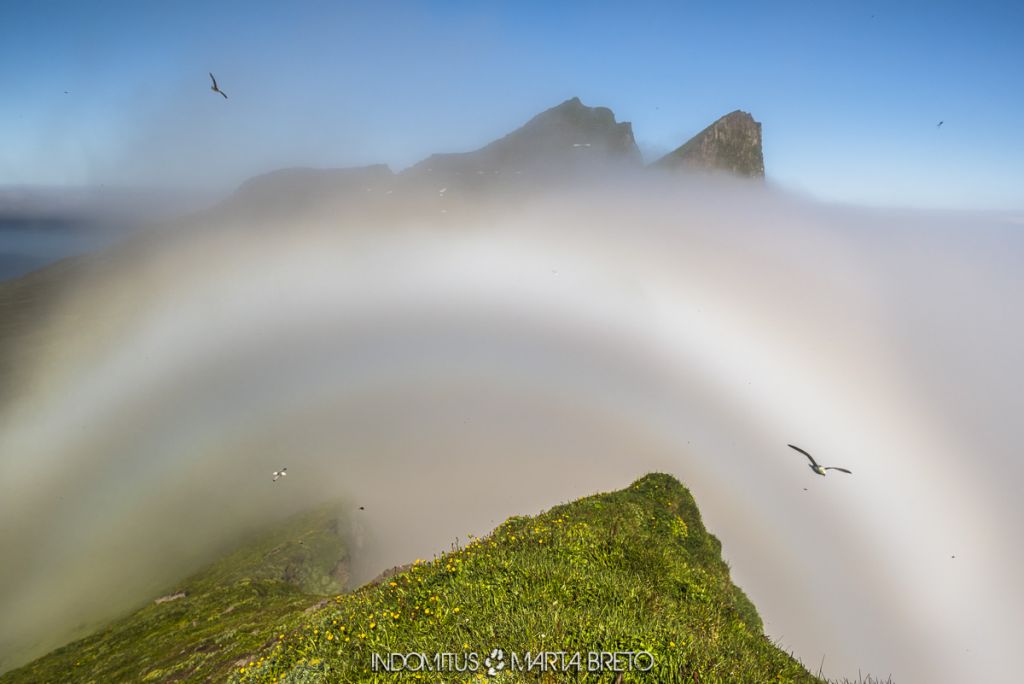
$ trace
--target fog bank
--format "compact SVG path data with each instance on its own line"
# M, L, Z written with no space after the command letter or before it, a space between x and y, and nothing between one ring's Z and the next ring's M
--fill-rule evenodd
M212 226L112 263L101 275L78 285L47 333L52 344L38 365L23 370L14 399L0 409L0 558L0 666L9 667L77 636L70 628L114 616L151 597L255 525L340 495L365 508L369 542L356 559L357 578L446 549L456 537L484 533L509 514L527 514L593 491L620 488L651 469L670 472L692 489L709 529L721 539L735 580L755 602L769 635L815 670L823 655L828 677L870 672L899 681L1012 681L1016 637L1024 632L1024 592L1015 578L1022 561L1019 441L1024 330L1017 308L1024 293L1024 236L1019 225L987 215L887 212L823 205L758 186L706 178L620 179L512 203L495 199L414 213L308 214L268 225ZM816 477L786 444L795 443L855 474ZM272 484L270 472L287 465L289 478Z

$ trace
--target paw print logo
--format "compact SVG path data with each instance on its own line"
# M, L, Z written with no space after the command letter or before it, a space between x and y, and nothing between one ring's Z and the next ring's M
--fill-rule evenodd
M484 663L487 668L487 674L492 677L497 675L499 671L503 670L505 667L504 656L503 650L496 648L491 651L489 655L485 659Z

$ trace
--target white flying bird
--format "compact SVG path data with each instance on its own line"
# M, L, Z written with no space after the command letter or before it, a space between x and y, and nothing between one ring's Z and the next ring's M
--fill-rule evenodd
M212 83L211 88L212 91L220 94L226 99L229 97L220 89L212 72L210 72L209 74Z
M287 468L282 467L279 471L273 471L273 481L276 482L279 478L287 476Z
M809 453L798 447L791 444L788 446L806 456L810 462L809 467L818 475L825 476L827 470L835 470L849 474L853 472L844 468L831 466L827 467L820 466Z

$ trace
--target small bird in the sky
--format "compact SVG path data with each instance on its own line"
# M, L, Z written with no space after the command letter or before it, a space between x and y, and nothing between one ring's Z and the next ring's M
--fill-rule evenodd
M365 506L359 506L359 510L361 511L365 510Z
M825 476L827 470L835 470L849 474L853 472L844 468L831 466L827 467L824 467L818 464L810 454L797 446L790 444L788 446L806 456L810 462L809 467L818 475Z
M941 127L944 123L944 121L939 121L937 125L937 127Z
M212 91L220 94L226 99L229 97L220 89L212 72L208 72L212 83L211 88Z
M282 467L280 470L273 472L273 481L275 482L282 477L287 476L287 468Z

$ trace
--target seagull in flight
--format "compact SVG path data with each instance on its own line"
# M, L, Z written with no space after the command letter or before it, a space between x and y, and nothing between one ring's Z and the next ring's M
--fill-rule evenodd
M229 97L220 89L212 72L208 72L212 83L211 88L212 91L220 94L226 99Z
M285 477L287 474L287 468L283 467L279 470L273 472L273 481L275 482L282 477Z
M810 454L804 450L794 445L790 444L788 446L806 456L810 462L809 466L817 475L825 476L827 470L835 470L849 474L853 472L844 468L831 466L827 467L824 467L818 464Z
M941 127L944 123L944 121L939 121L937 125L937 127Z

